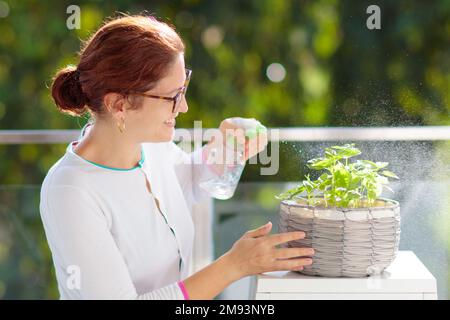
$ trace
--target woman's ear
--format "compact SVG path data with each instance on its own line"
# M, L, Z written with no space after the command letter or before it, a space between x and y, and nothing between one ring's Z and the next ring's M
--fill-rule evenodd
M104 96L103 101L104 105L107 110L113 117L117 119L125 117L127 102L124 96L120 94L116 93L108 93Z

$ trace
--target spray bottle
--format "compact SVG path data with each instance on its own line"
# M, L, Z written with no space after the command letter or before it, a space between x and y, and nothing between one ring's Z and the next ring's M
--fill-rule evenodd
M245 144L238 144L235 137L231 136L227 138L225 154L225 163L223 167L223 173L199 184L205 190L213 197L217 199L225 200L232 197L238 184L241 175L244 169L246 161L244 160ZM232 118L231 122L241 129L243 128L246 139L254 139L261 133L267 132L267 129L258 121L254 119L236 118ZM217 146L210 150L210 157L214 157L222 150L217 150Z

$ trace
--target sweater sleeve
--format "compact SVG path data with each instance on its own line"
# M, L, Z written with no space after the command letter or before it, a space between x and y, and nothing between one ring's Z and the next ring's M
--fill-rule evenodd
M58 279L60 291L65 292L64 297L72 299L185 299L182 283L174 283L162 288L139 295L134 286L126 264L115 242L108 225L108 220L92 196L83 189L75 186L63 185L50 187L42 194L40 210L48 242L52 253ZM76 275L79 279L74 279L74 274L68 270L78 270Z
M185 152L171 141L170 146L174 159L176 175L187 200L190 205L194 204L212 197L205 190L200 187L200 183L216 176L214 172L206 162L205 159L205 147L200 148L190 153Z

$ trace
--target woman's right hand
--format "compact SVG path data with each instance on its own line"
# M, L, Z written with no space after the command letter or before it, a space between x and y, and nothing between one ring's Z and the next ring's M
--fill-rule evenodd
M254 230L247 231L232 247L224 256L228 261L229 269L232 277L235 281L243 277L256 274L272 271L290 270L299 271L303 269L303 266L312 264L312 259L310 258L314 253L313 248L278 248L275 246L291 241L305 238L305 233L301 231L284 233L269 235L272 228L271 222Z

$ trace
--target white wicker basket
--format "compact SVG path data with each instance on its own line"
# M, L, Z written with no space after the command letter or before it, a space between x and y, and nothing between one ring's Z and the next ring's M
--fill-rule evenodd
M305 267L301 273L308 275L335 277L363 277L374 274L378 274L391 264L397 254L400 237L400 207L397 201L380 199L377 206L366 208L333 208L315 207L300 203L294 200L286 200L281 203L279 219L279 232L304 231L306 235L305 239L289 242L286 247L313 247L316 253L312 256L313 264Z

